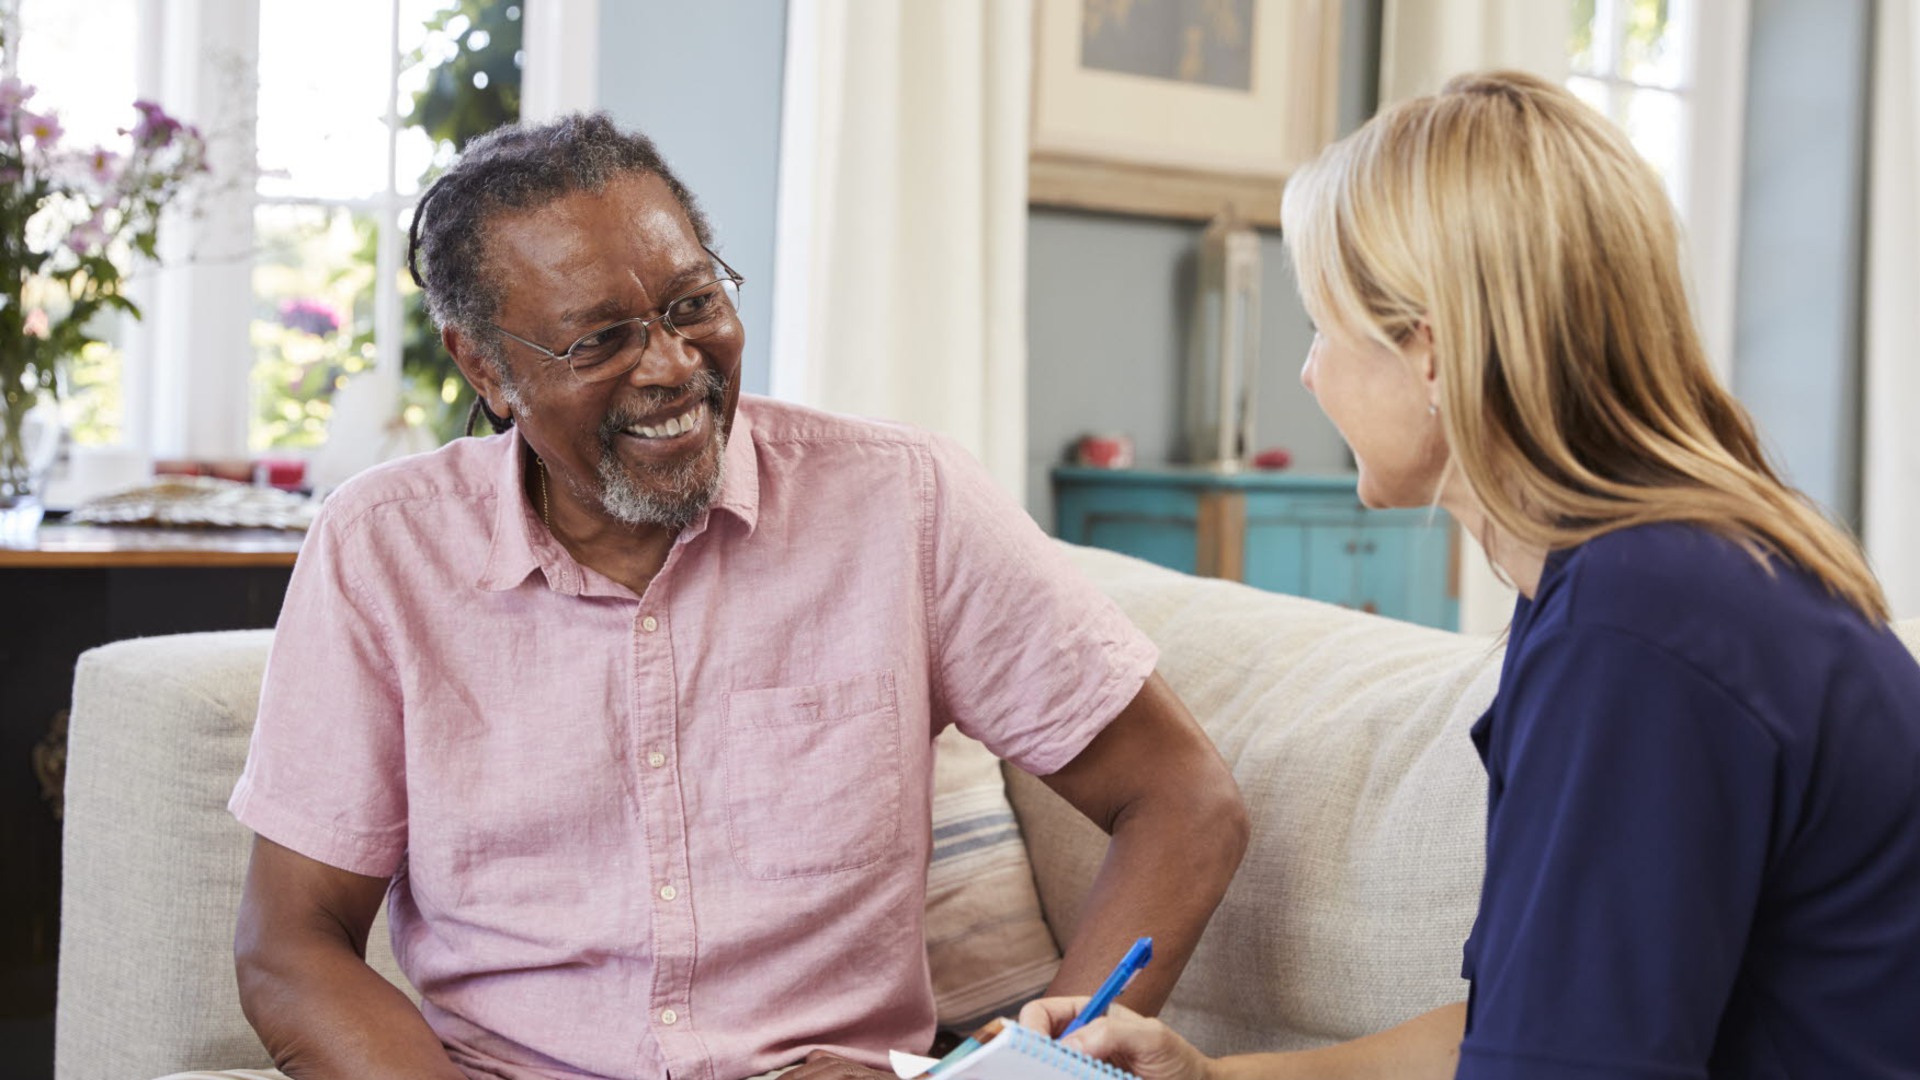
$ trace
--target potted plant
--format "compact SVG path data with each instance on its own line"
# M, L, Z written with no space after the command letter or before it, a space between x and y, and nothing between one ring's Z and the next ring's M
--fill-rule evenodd
M121 132L124 146L70 147L62 142L63 130L56 112L36 106L34 88L13 77L0 78L0 535L30 530L40 519L39 489L58 443L57 396L65 363L100 334L99 317L118 310L138 318L141 312L124 293L126 270L139 260L157 261L157 238L162 212L205 168L205 141L195 128L181 123L151 101L135 101L136 123Z

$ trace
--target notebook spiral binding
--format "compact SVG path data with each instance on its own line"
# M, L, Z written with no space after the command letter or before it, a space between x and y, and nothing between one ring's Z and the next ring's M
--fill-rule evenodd
M1046 1061L1076 1080L1140 1080L1134 1074L1059 1043L1039 1033L1025 1028L1009 1025L1013 1033L1013 1049L1018 1053Z

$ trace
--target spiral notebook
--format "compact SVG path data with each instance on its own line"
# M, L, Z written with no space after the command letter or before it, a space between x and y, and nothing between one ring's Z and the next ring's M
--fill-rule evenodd
M982 1045L957 1060L937 1064L934 1059L893 1052L892 1065L900 1080L915 1080L931 1073L935 1080L1139 1080L1133 1074L1069 1048L1043 1034L1009 1021L996 1021L981 1031ZM1000 1030L986 1038L996 1024Z

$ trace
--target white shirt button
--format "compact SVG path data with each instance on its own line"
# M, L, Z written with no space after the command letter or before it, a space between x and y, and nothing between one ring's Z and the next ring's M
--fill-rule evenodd
M645 632L651 633L657 630L658 626L658 622L656 618L649 615L642 620L642 627Z
M659 891L659 895L663 901L673 901L678 895L676 888L671 885L664 885Z
M663 1010L660 1014L660 1022L665 1025L672 1025L676 1023L679 1017L675 1010L670 1008Z
M647 759L649 766L657 769L663 767L666 761L666 756L661 752L656 751L648 754Z

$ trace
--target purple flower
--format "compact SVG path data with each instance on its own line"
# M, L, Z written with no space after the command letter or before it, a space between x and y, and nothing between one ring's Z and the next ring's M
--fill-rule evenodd
M42 114L21 110L18 115L20 124L19 129L23 135L32 136L38 149L44 151L52 149L57 143L64 130L58 119L57 115L50 111Z
M35 87L25 83L16 76L8 76L0 79L0 113L9 115L35 94Z
M106 208L102 208L87 219L70 230L67 239L68 246L81 255L91 254L105 247L110 237L105 225Z
M331 306L322 301L309 298L284 300L279 307L279 321L284 327L318 336L323 336L337 332L340 324L339 316Z
M172 139L175 133L182 129L181 123L167 114L158 104L144 99L134 101L134 107L140 114L140 119L130 133L136 144L143 148L154 148L166 146Z
M98 147L85 154L88 175L97 184L104 186L111 186L119 176L118 162L121 156L107 149Z

